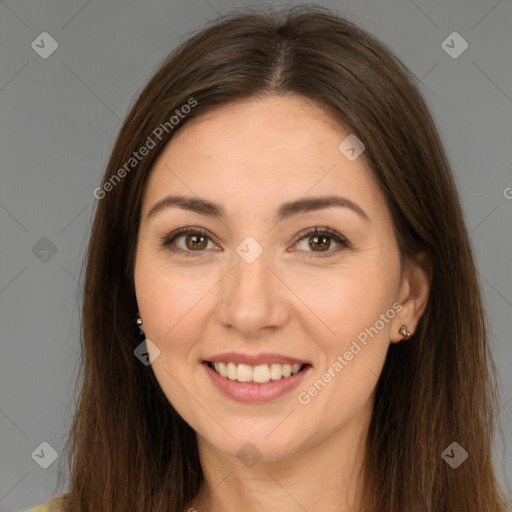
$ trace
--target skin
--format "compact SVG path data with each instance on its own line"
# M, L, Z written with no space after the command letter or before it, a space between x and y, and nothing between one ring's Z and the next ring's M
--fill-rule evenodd
M248 512L275 509L285 512L301 510L356 511L365 485L361 469L376 386L390 344L404 339L398 331L404 323L412 333L425 308L429 290L427 275L420 265L410 263L401 276L398 248L388 207L362 155L350 162L337 147L350 132L333 122L321 108L298 96L274 96L263 99L233 103L198 117L178 131L156 161L144 193L135 266L135 289L145 334L161 351L151 366L162 389L181 416L196 431L205 484L193 506L199 511L244 510ZM232 401L215 388L201 362L210 356L231 351L253 354L274 352L312 362L312 366L298 388L266 404L248 404ZM307 405L298 402L298 394L309 389L365 329L373 325L396 302L403 307L347 364ZM350 208L332 207L301 213L279 222L274 218L279 205L290 200L334 194L348 198L365 211L368 221ZM224 221L174 206L147 217L156 202L170 194L203 197L224 207L228 215ZM178 253L160 245L165 237L182 226L203 227L211 236L197 250L185 235L173 241ZM319 240L316 250L308 245L314 235L297 240L299 231L316 226L331 228L351 243L345 248L332 239ZM240 257L235 248L249 235L263 247L263 253L250 264ZM236 454L249 441L262 454L257 463L248 468Z

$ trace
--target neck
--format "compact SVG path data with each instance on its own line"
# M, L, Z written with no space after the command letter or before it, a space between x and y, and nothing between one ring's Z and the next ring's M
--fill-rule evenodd
M365 428L361 428L361 422L357 421L320 442L309 444L298 449L290 456L285 459L275 460L260 460L250 467L245 466L242 461L216 449L203 438L198 436L199 453L204 476L204 484L193 505L192 510L211 512L219 512L227 510L243 510L247 512L276 509L282 512L300 512L315 510L326 512L359 512L363 489L365 444L370 417L364 417Z

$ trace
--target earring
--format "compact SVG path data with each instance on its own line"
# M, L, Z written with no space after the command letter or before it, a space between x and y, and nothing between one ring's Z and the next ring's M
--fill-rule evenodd
M142 320L140 316L137 316L135 320L136 326L138 327L140 335L144 335L144 334L140 327L141 327L142 323L143 324Z
M407 330L407 327L404 325L402 325L399 330L399 334L400 334L405 337L403 338L409 339L412 335L413 333Z

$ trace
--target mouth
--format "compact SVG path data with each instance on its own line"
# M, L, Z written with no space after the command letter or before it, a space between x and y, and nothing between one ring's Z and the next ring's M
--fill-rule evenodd
M265 384L271 381L278 381L287 379L307 370L311 365L306 363L302 364L297 363L289 364L274 363L268 364L261 364L254 366L246 364L230 362L222 362L202 361L205 364L219 375L227 380L255 384Z

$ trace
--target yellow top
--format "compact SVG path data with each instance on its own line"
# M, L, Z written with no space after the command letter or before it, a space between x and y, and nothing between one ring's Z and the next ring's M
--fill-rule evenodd
M41 505L40 505L30 509L25 512L49 512L49 503Z
M51 499L51 500L44 504L39 505L24 512L54 512L60 509L54 505L58 505L59 502L63 496L59 496L59 497Z

